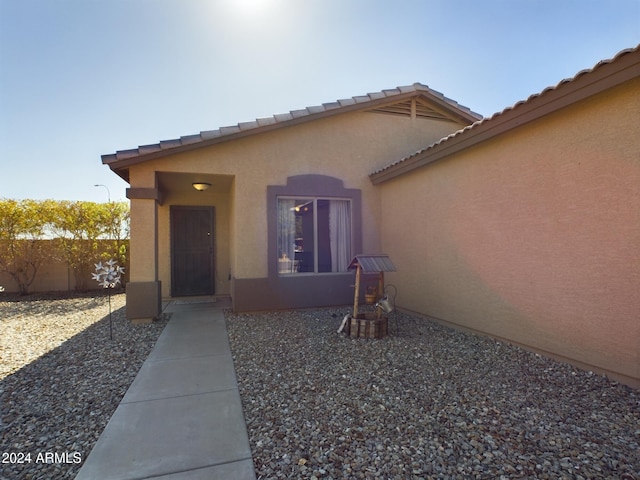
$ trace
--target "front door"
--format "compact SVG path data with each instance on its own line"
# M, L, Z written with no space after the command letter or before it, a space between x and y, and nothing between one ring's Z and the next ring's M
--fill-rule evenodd
M171 284L172 296L214 295L214 207L192 206L172 206L170 210L171 222Z

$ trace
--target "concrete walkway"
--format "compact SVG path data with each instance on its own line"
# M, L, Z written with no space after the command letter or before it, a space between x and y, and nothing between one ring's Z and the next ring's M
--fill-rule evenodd
M255 480L252 458L221 304L197 300L169 303L164 312L173 314L153 349L76 477L77 480L114 479L211 480L216 479Z

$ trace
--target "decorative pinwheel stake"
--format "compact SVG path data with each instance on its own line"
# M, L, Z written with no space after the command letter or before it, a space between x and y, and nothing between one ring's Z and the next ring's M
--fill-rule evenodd
M103 266L102 261L95 265L96 273L92 273L92 279L96 280L104 289L109 289L108 295L109 307L110 340L113 340L112 320L111 303L111 289L115 288L121 281L121 275L124 274L124 268L118 265L116 261L110 258Z

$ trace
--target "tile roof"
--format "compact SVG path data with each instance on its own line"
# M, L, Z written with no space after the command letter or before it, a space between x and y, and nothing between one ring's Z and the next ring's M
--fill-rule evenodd
M622 50L611 59L601 61L591 68L580 71L574 77L560 81L557 85L549 87L489 117L483 118L429 145L413 154L396 161L370 174L370 178L374 184L382 182L444 157L520 125L546 114L554 110L546 108L552 102L558 102L557 109L598 92L591 85L608 79L609 83L603 82L602 89L610 88L624 81L640 76L640 44L634 48ZM599 73L611 64L621 64L613 73ZM585 78L593 76L592 81ZM578 95L574 93L583 90Z
M319 105L305 108L237 124L233 126L225 126L215 130L203 131L198 134L186 136L170 140L163 140L156 144L146 145L127 150L121 150L111 154L102 155L102 160L104 164L125 166L127 164L142 161L139 157L167 155L184 149L195 148L260 132L347 111L356 110L384 105L395 100L401 100L406 97L421 96L446 109L467 122L472 122L481 119L480 115L446 97L442 94L419 82L412 85L399 87Z

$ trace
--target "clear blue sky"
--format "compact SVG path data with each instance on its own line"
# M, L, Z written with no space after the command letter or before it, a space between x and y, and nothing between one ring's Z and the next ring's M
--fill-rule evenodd
M124 200L126 184L101 163L100 155L288 111L420 81L486 117L575 74L640 43L640 0L0 0L0 197L106 201L107 191L92 185L107 184L113 200Z

